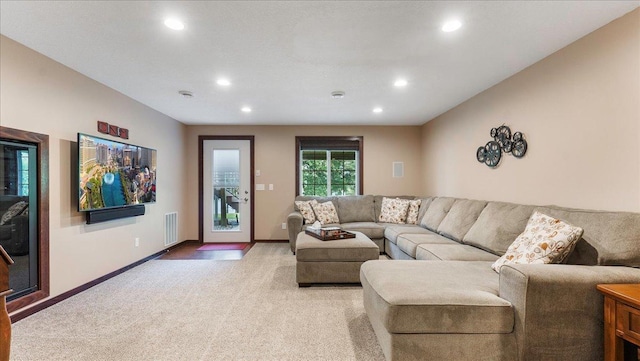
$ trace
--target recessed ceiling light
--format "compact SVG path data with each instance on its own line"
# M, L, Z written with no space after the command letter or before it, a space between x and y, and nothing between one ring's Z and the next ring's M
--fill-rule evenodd
M230 86L231 84L231 82L227 79L221 78L217 80L217 84L221 86Z
M175 18L167 18L164 22L165 26L166 26L171 29L176 30L183 30L185 27L184 23L181 21Z
M335 99L339 99L344 98L345 94L345 92L343 91L335 91L331 93L331 97Z
M456 20L452 20L447 22L442 26L442 31L445 32L452 32L458 30L462 25L462 23L460 21Z
M375 113L380 113L384 110L382 108L378 107L374 108L372 111Z
M241 111L247 113L249 113L253 110L250 107L246 106L245 106L241 108Z
M186 98L192 98L194 96L192 92L190 91L184 90L180 90L182 91L177 92L181 95Z
M408 83L406 79L398 79L394 82L394 86L399 87L403 87L407 86Z

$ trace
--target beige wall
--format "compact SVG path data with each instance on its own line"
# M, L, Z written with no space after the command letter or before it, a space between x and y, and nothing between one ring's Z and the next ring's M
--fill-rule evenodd
M55 296L139 260L164 248L162 227L164 214L175 210L184 215L183 194L185 175L180 171L184 162L185 126L180 123L5 37L0 36L0 125L49 135L50 153L49 175L50 183L50 242L51 296ZM77 161L72 155L78 132L97 134L97 119L130 129L130 143L158 149L158 203L145 206L147 215L92 225L86 225L83 216L76 211L77 206L72 195L76 188L73 176ZM184 240L185 228L181 223L179 240ZM140 237L140 247L134 247L134 237Z
M614 210L640 211L640 9L636 10L594 32L425 124L422 129L423 162L422 166L423 192L429 194L518 202L532 204L554 204L572 207ZM525 158L504 157L498 168L492 169L475 161L476 149L490 140L489 129L504 124L513 130L523 132L530 146Z
M255 178L255 183L274 184L274 191L255 191L255 238L259 240L288 240L287 231L281 229L281 223L286 222L287 215L292 211L295 194L295 136L331 135L364 136L364 149L364 193L392 195L409 194L419 194L421 188L420 177L420 127L335 127L271 126L187 126L187 156L189 160L186 168L187 174L198 175L198 135L255 135L255 169L262 171L260 176ZM198 192L190 192L184 195L188 202L187 218L188 239L198 239ZM392 161L403 161L405 165L405 176L401 178L392 178ZM188 189L198 189L198 180L196 176L188 179Z

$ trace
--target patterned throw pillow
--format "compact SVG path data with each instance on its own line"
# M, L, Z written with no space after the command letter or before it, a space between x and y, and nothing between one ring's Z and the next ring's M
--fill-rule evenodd
M391 223L404 224L407 218L407 213L409 206L409 200L396 198L395 199L391 198L383 197L379 219L379 222Z
M502 266L506 264L538 264L561 263L571 252L583 233L583 229L579 227L573 226L558 219L553 218L538 212L534 212L530 218L525 229L508 248L505 254L492 264L492 268L499 273Z
M313 209L317 220L323 225L333 223L340 223L335 207L331 201L326 201L328 202L312 204Z
M307 223L313 223L316 221L316 217L313 210L312 205L318 203L317 200L313 199L315 200L305 201L296 201L294 202L300 211L300 212L304 218L306 224Z
M19 201L11 206L2 216L0 220L0 225L4 225L8 222L13 218L21 213L28 205L28 203L24 201Z
M422 200L418 199L416 200L410 200L408 210L406 222L408 224L416 224L418 220L419 211Z

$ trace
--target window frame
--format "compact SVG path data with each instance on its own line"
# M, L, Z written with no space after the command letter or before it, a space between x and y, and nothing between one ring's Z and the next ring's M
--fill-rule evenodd
M301 152L304 146L311 144L324 148L318 150L357 150L356 182L357 190L356 194L360 195L364 194L363 182L364 174L364 170L363 161L364 157L363 146L363 136L296 136L296 157L295 170L296 196L301 195L301 163ZM349 144L350 149L340 149L340 144Z
M341 188L343 195L357 195L359 191L359 180L358 169L359 158L357 149L347 149L343 150L337 149L300 149L301 162L299 172L300 179L299 186L302 191L306 191L306 187L310 185L316 191L323 189L325 194L319 195L315 191L314 196L339 196L333 193L337 188ZM314 160L323 163L325 181L322 183L305 184L305 171L317 174L322 170L315 169L309 170L304 166L305 162L308 158L304 158L307 152L312 154L311 156ZM353 168L345 169L343 167L340 178L340 170L334 170L334 161L340 161L345 162L344 153L347 153L353 156ZM344 177L346 172L353 172L353 179L351 183L345 184ZM350 187L353 193L348 194L344 194L346 185ZM342 177L342 184L337 182ZM338 178L334 178L335 174Z

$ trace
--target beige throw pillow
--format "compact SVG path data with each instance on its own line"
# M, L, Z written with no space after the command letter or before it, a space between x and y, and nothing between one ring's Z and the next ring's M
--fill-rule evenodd
M416 200L410 200L408 210L406 222L408 224L416 224L418 220L419 211L422 200L418 199Z
M379 219L379 222L389 223L404 224L407 218L407 213L409 206L409 200L396 198L395 199L391 198L383 197Z
M573 226L558 219L553 218L538 212L534 212L530 218L523 233L519 235L513 243L508 248L505 254L492 264L492 268L497 272L500 272L500 268L506 264L538 264L561 263L571 252L583 233L583 229L579 227Z
M313 199L315 200L305 201L296 201L294 202L295 204L298 208L303 217L304 217L305 223L313 223L316 221L316 217L313 210L312 205L318 203L317 200Z
M334 223L340 223L335 207L331 201L326 202L313 204L311 205L315 214L316 218L322 225Z

